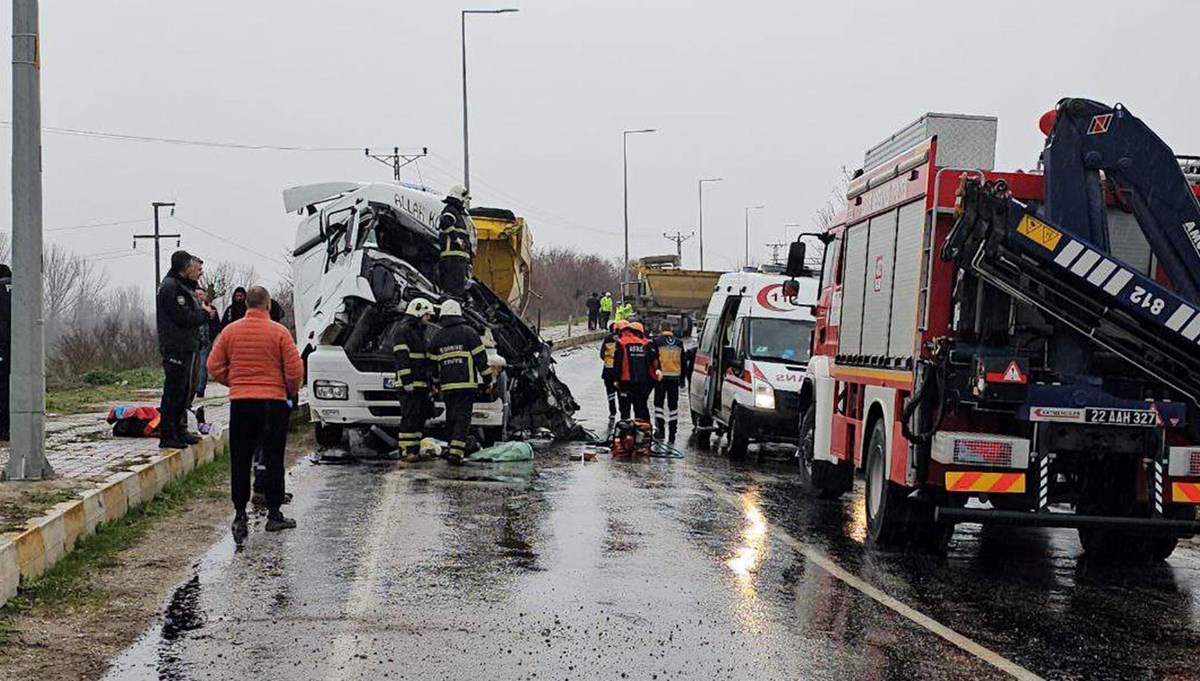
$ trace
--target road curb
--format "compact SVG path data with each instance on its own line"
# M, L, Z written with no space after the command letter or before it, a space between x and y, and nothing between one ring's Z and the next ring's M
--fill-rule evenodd
M580 335L572 336L562 340L551 342L552 351L558 351L580 346L594 341L603 339L608 333L605 331L596 331Z
M21 581L37 578L74 549L80 540L94 533L99 526L119 520L131 509L155 497L169 483L185 476L198 466L211 461L227 444L227 430L222 429L218 434L205 436L200 443L181 450L170 450L155 456L148 462L114 474L95 488L83 492L79 498L58 504L43 516L27 521L25 531L0 535L0 606L17 594Z

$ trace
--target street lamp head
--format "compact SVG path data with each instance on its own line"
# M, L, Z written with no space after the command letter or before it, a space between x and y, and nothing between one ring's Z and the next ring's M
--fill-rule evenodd
M492 14L515 13L521 11L516 8L502 8L500 9L466 9L462 10L462 14Z
M636 130L624 130L623 134L627 135L632 134L654 133L658 131L655 129L638 129Z
M703 178L698 181L702 183L707 182L714 182L723 181L724 178L718 178Z

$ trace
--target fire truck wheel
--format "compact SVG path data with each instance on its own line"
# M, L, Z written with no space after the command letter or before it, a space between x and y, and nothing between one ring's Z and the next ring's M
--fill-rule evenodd
M830 500L837 499L852 486L853 472L850 466L842 466L814 458L815 425L815 406L810 404L801 421L798 453L799 471L802 483L808 492L819 499Z
M738 459L744 458L748 452L749 442L749 425L741 410L735 405L731 412L728 436L727 452L730 458Z
M882 419L875 421L868 441L867 460L865 473L866 483L865 499L867 522L867 538L870 545L880 548L903 547L909 543L910 530L908 501L900 488L888 480L886 468L886 436Z

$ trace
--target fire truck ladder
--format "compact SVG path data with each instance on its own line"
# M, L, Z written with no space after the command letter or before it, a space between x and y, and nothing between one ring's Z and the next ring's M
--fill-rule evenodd
M984 281L1072 327L1081 334L1200 404L1200 304L1184 299L1062 227L1033 213L1028 207L1011 197L1003 180L985 183L969 178L963 182L962 211L943 248L942 258L978 275Z

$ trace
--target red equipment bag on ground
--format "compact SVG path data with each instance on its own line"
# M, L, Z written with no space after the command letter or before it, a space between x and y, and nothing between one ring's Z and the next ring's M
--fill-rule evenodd
M120 437L159 437L160 414L158 407L148 406L140 406L118 405L111 408L106 421L113 425L113 435Z

